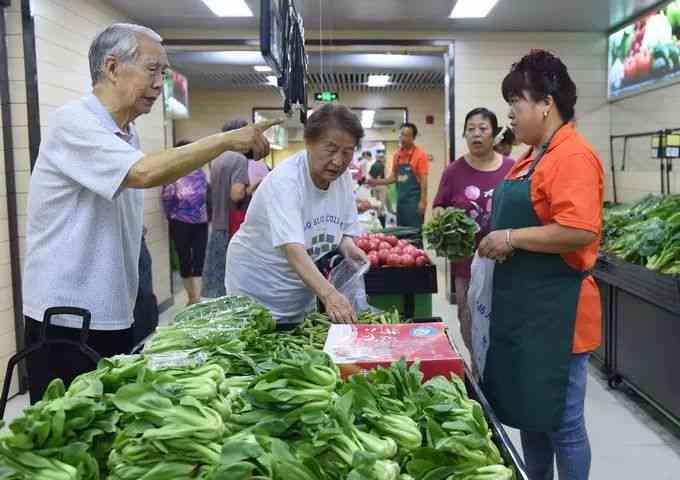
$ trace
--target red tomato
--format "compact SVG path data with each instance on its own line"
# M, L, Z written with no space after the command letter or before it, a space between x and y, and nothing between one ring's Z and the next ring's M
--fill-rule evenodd
M391 249L391 245L387 242L385 241L381 241L379 245L379 250L389 250Z
M387 264L390 266L401 266L401 259L399 255L395 254L389 254Z
M390 252L397 255L401 255L403 252L402 253L402 248L398 247L392 247L394 248L390 249Z
M415 256L416 256L419 250L414 246L413 245L409 245L402 249L404 254L409 254Z
M373 239L369 241L369 251L373 251L378 250L379 245L379 241L375 239Z
M372 268L376 268L380 266L380 260L376 252L372 252L369 254L369 258L371 265Z
M405 254L401 256L401 262L402 266L408 267L412 267L416 265L415 258L413 255L407 254Z
M427 258L424 256L417 256L415 259L415 266L419 267L423 267L427 265L428 263Z
M409 245L409 242L408 242L404 240L398 240L398 241L397 245L403 249L405 247Z
M390 255L390 254L389 250L381 250L378 252L378 256L381 264L384 265L388 263L388 259Z
M389 235L385 236L385 241L387 241L392 247L397 246L398 242L399 241L397 237L393 235Z

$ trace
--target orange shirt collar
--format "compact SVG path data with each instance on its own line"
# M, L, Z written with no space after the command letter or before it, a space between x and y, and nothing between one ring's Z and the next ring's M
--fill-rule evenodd
M575 126L573 122L569 122L558 130L553 138L550 143L546 153L550 152L552 150L564 142L568 140L573 137L576 133Z
M546 154L550 152L558 146L570 139L576 134L575 126L573 122L569 122L561 127L557 132L551 141L547 150L546 149ZM518 163L532 158L536 150L533 146L518 160Z

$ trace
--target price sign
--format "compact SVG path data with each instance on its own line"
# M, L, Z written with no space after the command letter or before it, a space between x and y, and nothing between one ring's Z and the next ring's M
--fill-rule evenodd
M657 159L663 157L662 137L659 133L659 135L653 135L651 138L651 158Z
M680 134L669 134L665 136L665 143L664 141L665 150L664 154L665 158L680 158Z

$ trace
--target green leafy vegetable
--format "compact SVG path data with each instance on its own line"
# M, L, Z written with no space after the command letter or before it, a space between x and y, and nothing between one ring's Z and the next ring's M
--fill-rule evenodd
M447 208L440 214L435 216L423 226L423 233L429 247L435 250L437 255L448 259L453 262L457 262L470 257L474 254L475 244L475 238L479 228L476 222L467 215L464 210L456 208Z

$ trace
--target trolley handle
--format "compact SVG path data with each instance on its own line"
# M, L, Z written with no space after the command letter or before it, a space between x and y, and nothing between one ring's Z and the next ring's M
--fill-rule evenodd
M50 307L45 311L41 328L40 341L41 342L47 341L47 329L52 323L52 317L56 315L70 315L82 317L80 341L81 345L87 345L87 343L91 321L91 313L89 310L77 307L68 307L63 306L59 307Z
M45 311L41 328L39 341L35 344L18 352L9 359L6 370L2 392L0 396L0 420L4 417L11 384L12 375L17 364L33 353L47 345L54 344L61 344L70 345L79 349L81 353L90 359L96 366L101 357L94 349L87 345L87 341L91 322L91 312L85 309L76 307L50 307ZM83 321L81 328L80 338L78 342L70 340L57 338L48 340L47 335L48 328L51 324L51 320L54 315L72 315L82 317Z

